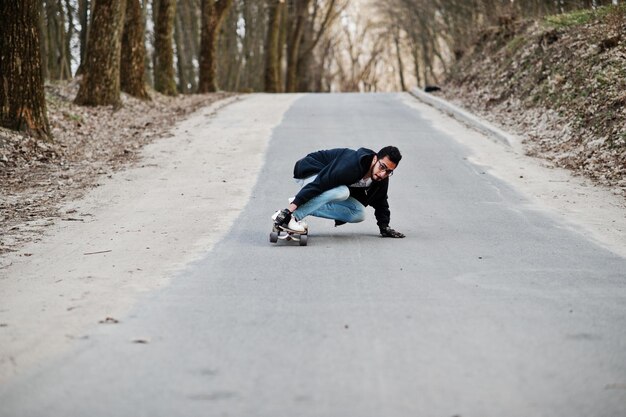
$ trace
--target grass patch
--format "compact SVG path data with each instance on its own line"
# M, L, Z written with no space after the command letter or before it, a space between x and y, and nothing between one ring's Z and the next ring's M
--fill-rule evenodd
M602 18L613 12L623 12L624 8L623 4L618 6L606 6L595 9L585 9L556 15L552 15L544 17L544 21L550 26L558 29L572 27L586 24L597 18Z
M83 123L83 119L80 115L67 112L65 112L63 113L66 118L75 122L82 123Z
M524 45L526 41L526 37L523 35L519 35L515 37L506 45L507 55L512 55L516 52Z
M591 10L581 10L573 12L556 15L546 16L544 19L548 25L557 28L564 28L581 25L585 24L591 21L595 16L595 11Z

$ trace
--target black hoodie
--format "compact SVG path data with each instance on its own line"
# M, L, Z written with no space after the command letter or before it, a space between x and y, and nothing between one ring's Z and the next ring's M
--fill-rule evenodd
M294 202L297 206L301 206L314 197L328 190L342 185L349 186L358 182L367 174L370 169L375 152L366 148L355 150L344 148L324 150L311 153L297 162L294 167L294 179L304 179L316 175L315 180L304 186L296 196ZM366 206L370 205L374 208L378 225L382 227L389 225L390 214L387 196L389 179L388 177L381 181L375 181L367 188L350 188L350 195Z

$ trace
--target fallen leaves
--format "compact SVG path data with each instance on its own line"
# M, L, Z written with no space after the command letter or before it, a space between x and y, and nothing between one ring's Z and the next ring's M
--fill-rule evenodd
M528 154L551 161L555 166L567 168L592 179L597 183L618 189L626 197L626 66L626 21L612 22L608 19L556 30L543 28L540 23L519 25L514 39L525 39L515 43L516 49L503 47L495 36L483 36L472 54L466 54L453 71L443 92L445 97L522 137Z

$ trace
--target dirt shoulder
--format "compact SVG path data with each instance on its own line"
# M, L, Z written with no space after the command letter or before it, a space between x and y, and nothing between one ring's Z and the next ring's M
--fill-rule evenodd
M169 97L153 92L151 101L143 101L123 94L121 108L76 106L73 101L78 89L78 80L46 85L48 115L54 137L53 142L42 142L9 130L0 128L0 254L16 251L26 243L40 238L41 234L58 219L67 222L85 220L73 212L59 211L63 203L79 198L119 170L136 164L141 149L156 138L171 135L170 131L176 123L200 108L233 96L229 93L222 93Z

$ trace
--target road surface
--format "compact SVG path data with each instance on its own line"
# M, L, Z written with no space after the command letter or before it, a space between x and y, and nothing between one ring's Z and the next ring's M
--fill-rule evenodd
M226 236L199 260L186 266L162 289L146 292L117 324L96 325L69 351L0 386L0 417L9 416L357 416L361 417L610 416L626 416L626 259L602 247L546 211L536 209L521 193L468 160L471 152L427 120L401 94L305 95L295 100L273 133L252 194ZM377 149L388 144L400 147L404 157L390 183L391 226L406 234L406 239L380 239L371 208L366 222L334 228L329 220L309 219L311 232L308 246L269 243L270 215L299 190L291 178L293 162L313 150L337 147ZM220 218L219 210L205 215Z

